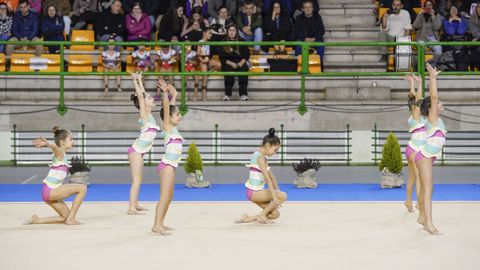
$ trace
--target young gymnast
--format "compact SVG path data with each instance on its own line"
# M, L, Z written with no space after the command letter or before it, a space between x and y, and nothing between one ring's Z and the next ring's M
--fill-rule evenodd
M182 151L183 138L178 131L176 127L180 124L181 118L179 111L175 105L177 94L177 92L174 86L170 84L167 85L164 80L159 79L158 86L163 92L163 106L160 112L160 114L162 121L162 125L165 149L165 153L157 169L160 180L160 199L157 205L154 224L151 228L152 232L164 235L169 235L169 231L174 230L164 225L164 220L173 196L176 169L181 159Z
M263 139L262 146L251 156L250 163L245 166L250 167L250 175L245 185L246 187L246 194L248 199L263 209L258 215L250 216L245 214L239 219L234 222L239 223L248 223L254 221L265 223L269 220L278 219L280 215L279 208L283 202L287 200L287 193L280 191L279 185L271 170L265 157L270 157L276 153L280 147L281 143L279 138L275 134L275 128L270 128L267 135ZM264 189L266 181L269 189Z
M425 123L426 133L426 141L422 146L420 150L415 157L415 163L419 171L421 190L421 197L420 212L425 214L419 217L419 223L423 224L426 231L433 235L441 234L433 225L432 210L433 178L433 162L440 156L446 140L446 131L444 123L440 117L440 113L443 109L443 104L439 100L436 78L440 72L434 68L430 64L426 64L430 79L429 96L421 100L417 103L423 116L428 117Z
M174 64L176 61L177 57L176 52L174 49L167 45L163 46L161 46L161 49L157 51L157 60L159 61L155 61L156 65L158 65L161 73L166 72L173 72ZM154 99L156 101L160 100L160 93L161 89L157 87L157 93ZM167 78L170 84L173 84L173 76L169 75ZM160 76L159 80L163 80L165 76Z
M191 48L193 47L191 46L185 46L185 70L188 72L195 72L197 69L197 52ZM198 97L198 86L199 76L192 76L194 80L194 84L193 99L195 101L197 101ZM187 76L186 79L187 79L186 83L188 86L188 80L190 76Z
M411 136L405 151L406 158L408 162L408 177L406 189L406 200L404 204L409 212L413 212L412 198L413 188L416 187L417 199L417 209L419 209L420 196L421 194L419 181L418 170L415 164L415 155L420 151L421 147L426 141L426 129L424 125L426 120L425 118L420 116L420 108L415 105L422 97L422 81L420 77L412 74L408 74L403 78L410 83L410 91L408 95L408 106L412 116L408 119L409 129ZM415 92L415 81L418 86Z
M126 214L133 215L143 214L138 211L144 211L148 210L139 205L138 200L138 196L143 176L143 172L144 162L143 155L149 151L152 147L157 133L160 129L151 113L152 109L156 106L154 100L149 94L145 92L142 81L142 75L137 73L132 73L132 78L136 93L131 95L131 99L138 110L139 108L140 118L138 121L140 128L140 135L139 137L128 150L128 156L132 177L132 184L130 190L129 208Z
M87 192L87 187L83 184L63 184L63 181L66 177L70 166L66 157L66 152L73 147L73 140L71 131L54 127L53 130L55 143L50 142L42 137L34 140L33 145L37 148L49 147L53 151L52 160L50 165L50 170L47 176L43 181L41 196L45 203L53 208L60 216L39 218L36 214L24 222L25 225L32 224L64 223L68 225L75 225L82 224L76 218L77 212ZM70 210L63 200L75 194L76 194Z

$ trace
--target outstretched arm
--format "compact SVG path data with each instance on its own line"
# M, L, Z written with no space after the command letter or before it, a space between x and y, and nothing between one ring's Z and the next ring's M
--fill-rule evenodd
M54 143L49 142L48 140L43 137L41 137L32 141L33 146L34 146L39 149L43 148L44 147L49 147L52 151L55 157L59 160L63 160L64 157L63 156L64 154L62 150Z
M163 111L163 129L168 132L171 132L172 128L170 121L170 103L168 95L169 87L165 82L163 79L159 79L157 86L158 87L164 92L163 97L162 105Z
M142 75L139 73L131 73L131 75L137 96L138 97L139 105L140 118L144 120L145 121L147 121L147 115L145 107L145 101L144 94L145 92L142 81Z
M272 182L273 186L275 190L280 190L278 183L278 180L277 182L276 178L272 172L272 170L271 170L269 171L268 171L270 178Z
M435 125L437 123L438 117L438 105L439 99L436 79L437 79L438 75L441 71L434 68L429 64L428 65L428 62L426 66L429 73L430 81L429 93L431 100L431 110L428 117L429 122Z

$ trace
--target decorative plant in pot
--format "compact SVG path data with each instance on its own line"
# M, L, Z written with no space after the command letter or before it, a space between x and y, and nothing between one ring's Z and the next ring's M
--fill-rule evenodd
M382 174L381 188L386 188L401 187L403 183L402 174L403 164L402 160L402 156L399 143L396 137L391 131L384 146L382 152L382 157L381 161L379 165L379 169Z
M316 176L315 178L316 173L321 166L319 160L305 158L298 163L292 163L293 168L297 175L296 179L294 181L294 185L298 188L316 188L318 184L316 182Z
M69 182L71 183L84 184L88 186L90 184L89 181L89 173L91 169L91 167L86 160L76 156L72 157L70 161L71 167L69 168L70 178Z
M187 179L186 186L192 188L202 188L209 187L211 184L203 179L203 165L202 158L195 143L191 143L189 147L187 157L185 161L184 168L186 173L190 175Z

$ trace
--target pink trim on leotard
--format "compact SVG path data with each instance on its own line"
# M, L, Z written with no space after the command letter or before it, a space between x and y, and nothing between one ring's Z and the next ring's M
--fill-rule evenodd
M252 197L255 191L251 189L247 188L246 189L246 195L247 197L251 202L252 198Z
M408 144L405 150L405 155L408 161L408 159L413 153L416 153L416 151L409 145Z
M157 167L156 171L158 172L156 173L160 173L161 171L162 170L168 166L172 167L175 171L176 168L173 166L169 164L167 164L163 162L161 162Z
M129 155L130 154L133 153L137 153L133 147L131 146L130 146L127 151ZM141 156L143 157L145 154L146 153L142 153Z
M424 158L428 158L424 156L421 152L417 152L417 154L415 156L415 162L417 162L422 159ZM432 165L435 162L436 158L437 157L432 157L431 159L432 161Z
M43 200L43 201L47 202L50 201L50 194L52 189L49 187L48 186L48 185L44 183L42 186L41 196Z

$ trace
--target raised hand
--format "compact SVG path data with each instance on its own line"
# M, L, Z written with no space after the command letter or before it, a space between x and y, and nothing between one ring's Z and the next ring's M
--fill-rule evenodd
M413 79L418 83L421 83L422 82L422 78L419 76L415 74L412 74Z
M413 84L415 79L414 78L412 74L410 73L406 73L408 74L405 74L403 78L408 82L411 84Z
M42 148L48 145L48 140L44 139L46 138L41 137L39 138L38 138L32 141L33 146L35 146L37 148Z
M169 91L169 87L163 79L159 79L157 83L157 87L161 89L163 92L167 92Z
M428 71L430 76L436 78L437 78L441 71L436 69L437 68L432 67L428 62L426 66L426 67Z

